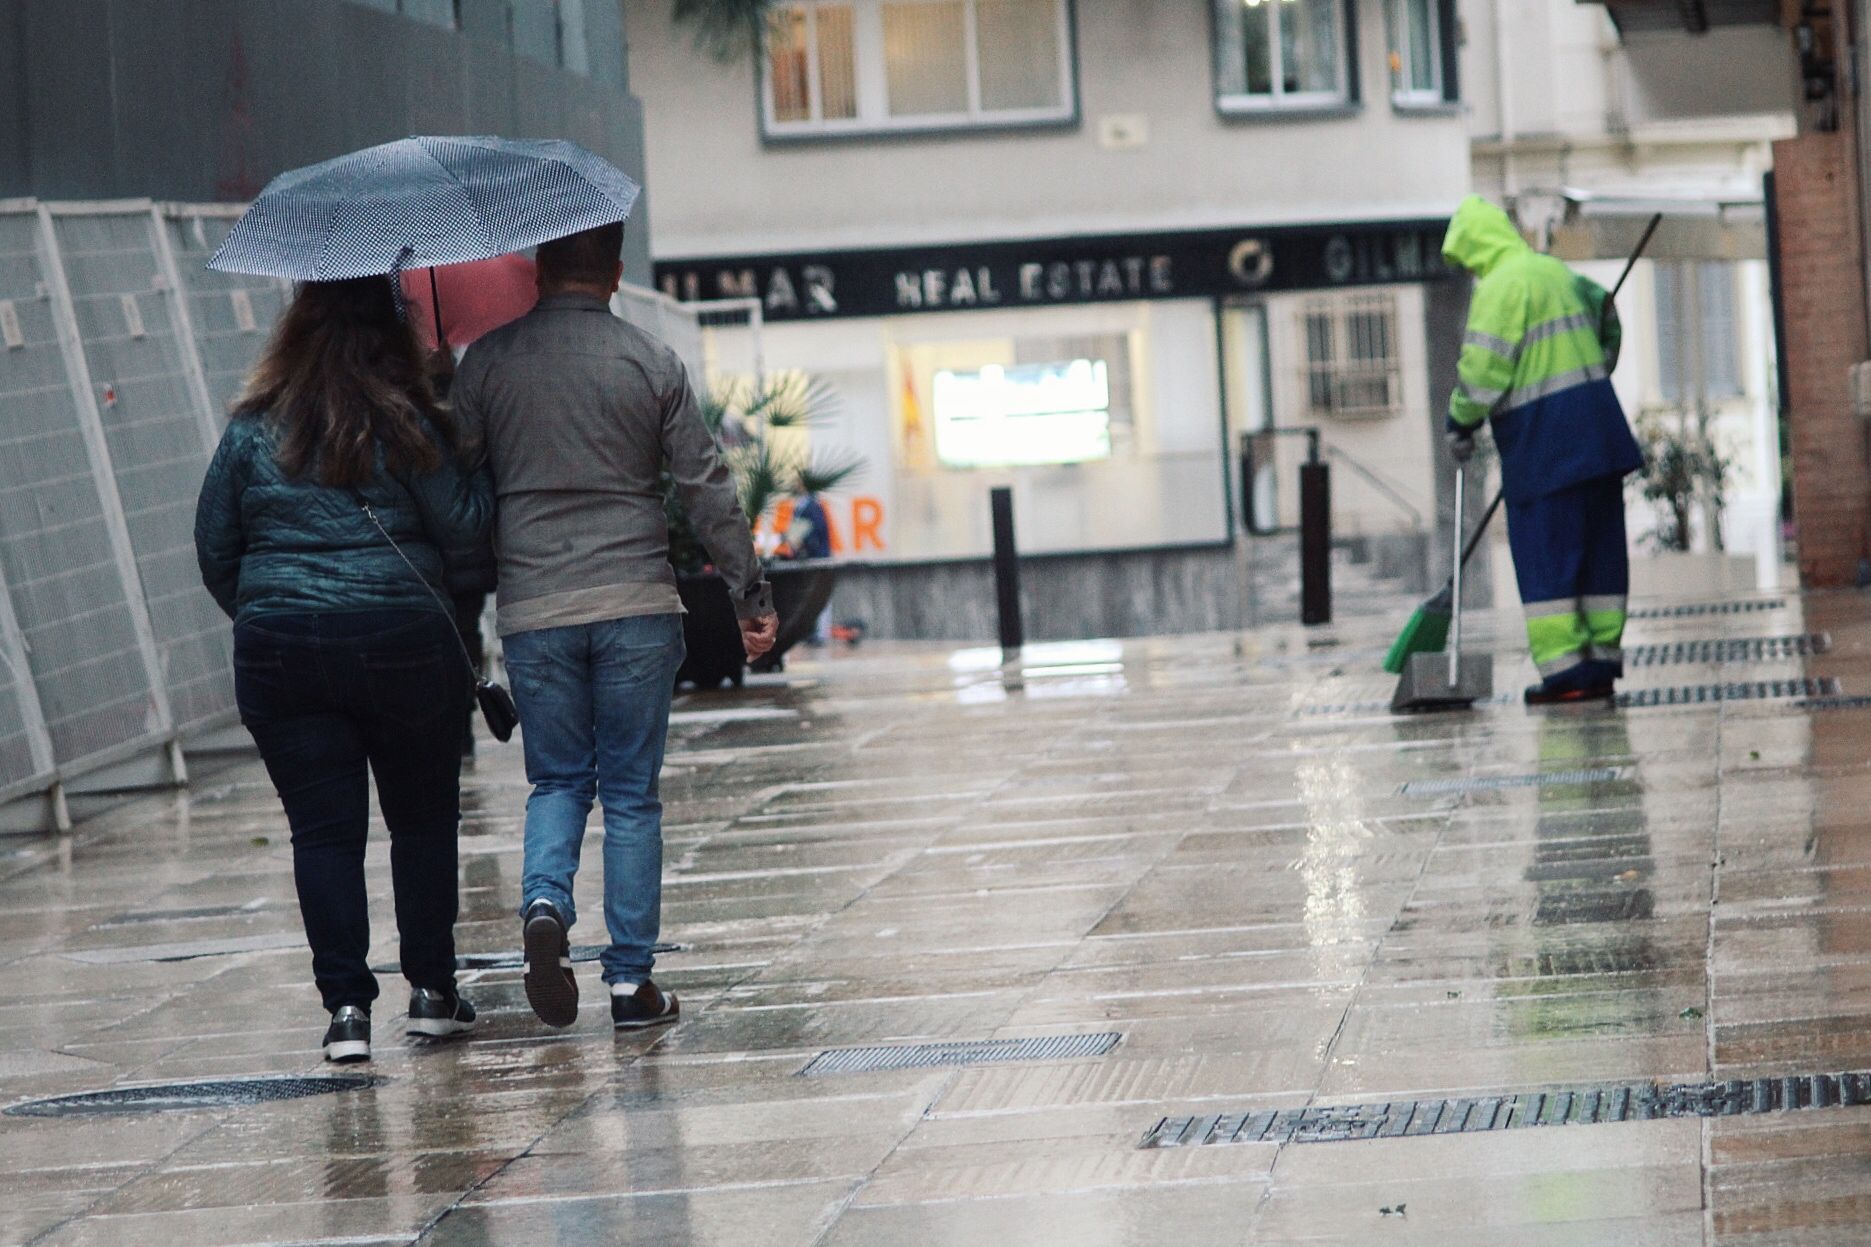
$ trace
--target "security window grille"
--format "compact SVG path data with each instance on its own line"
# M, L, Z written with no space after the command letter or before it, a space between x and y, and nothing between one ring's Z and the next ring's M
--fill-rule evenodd
M775 137L1051 123L1071 119L1073 93L1067 0L813 0L779 6L770 36L765 64L764 108L766 132Z
M1389 66L1391 74L1393 102L1401 107L1418 107L1443 104L1451 97L1446 87L1445 61L1448 55L1444 37L1442 0L1390 0L1387 17L1390 40Z
M1734 271L1730 264L1718 261L1697 263L1660 263L1654 267L1655 279L1659 398L1671 404L1696 401L1698 393L1713 401L1741 396L1735 312Z
M1342 106L1351 98L1346 14L1343 0L1213 0L1215 18L1218 106L1225 112L1251 112L1283 108L1312 108Z
M1320 300L1307 304L1300 316L1306 352L1305 377L1309 408L1314 415L1353 419L1379 418L1396 414L1401 402L1401 364L1397 354L1397 309L1393 296L1382 295Z

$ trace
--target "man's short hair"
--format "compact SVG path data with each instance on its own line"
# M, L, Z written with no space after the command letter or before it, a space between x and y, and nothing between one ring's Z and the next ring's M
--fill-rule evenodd
M608 285L614 280L623 242L624 225L620 222L596 227L540 244L536 253L536 264L541 277L551 284Z

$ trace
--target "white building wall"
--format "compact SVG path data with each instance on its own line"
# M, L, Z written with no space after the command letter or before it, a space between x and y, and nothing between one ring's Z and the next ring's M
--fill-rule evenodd
M1759 208L1745 209L1756 223L1724 236L1711 228L1718 205L1759 204L1773 140L1793 134L1794 87L1783 31L1767 25L1719 28L1691 39L1675 34L1621 38L1602 7L1568 0L1460 0L1466 39L1462 59L1472 138L1475 191L1517 207L1522 227L1536 232L1564 210L1564 193L1632 201L1631 214L1642 215L1638 200L1669 208L1665 219L1703 216L1697 242L1733 257L1738 240L1758 235ZM1778 557L1779 462L1772 317L1766 264L1757 251L1731 264L1741 395L1708 405L1710 435L1733 465L1721 531L1730 553L1760 556L1762 584L1772 584ZM1676 417L1682 406L1662 398L1654 263L1640 262L1618 300L1626 341L1614 382L1629 415ZM1657 518L1633 480L1628 517L1635 550L1645 552ZM1576 266L1608 286L1616 281L1624 265L1610 258ZM1672 244L1667 230L1652 251L1662 259ZM1699 546L1710 544L1706 523L1696 532Z
M648 183L659 256L695 256L1223 226L1439 215L1450 211L1469 180L1466 125L1458 111L1394 112L1387 87L1385 11L1379 0L1358 0L1360 107L1346 116L1222 119L1215 110L1209 9L1201 0L1077 0L1078 83L1083 121L1077 128L763 144L758 123L756 74L751 63L720 64L695 50L688 28L672 26L665 3L632 8L631 83L646 102ZM1149 135L1141 146L1112 150L1100 141L1100 121L1113 116L1143 120Z

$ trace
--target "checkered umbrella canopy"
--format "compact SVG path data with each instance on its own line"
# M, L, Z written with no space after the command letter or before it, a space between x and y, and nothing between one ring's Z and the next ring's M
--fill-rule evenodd
M266 186L207 265L221 271L313 281L391 274L403 269L462 263L512 253L567 234L626 219L641 189L632 179L606 161L571 142L447 136L405 138L283 174Z

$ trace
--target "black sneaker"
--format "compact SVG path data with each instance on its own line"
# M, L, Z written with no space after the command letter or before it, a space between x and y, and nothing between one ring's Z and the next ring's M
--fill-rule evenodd
M1612 699L1615 695L1615 686L1610 682L1579 687L1554 688L1544 683L1528 686L1523 693L1523 701L1530 706L1559 705L1590 702Z
M572 1025L577 1019L579 994L571 958L566 924L556 905L540 898L527 907L523 924L524 986L527 999L539 1019L550 1026L563 1028Z
M614 1028L620 1030L633 1030L674 1023L679 1020L679 1000L675 994L662 992L653 982L646 981L639 985L619 984L613 986L610 1001Z
M433 989L416 988L412 990L408 1011L407 1034L439 1038L466 1033L476 1027L477 1017L474 1008L457 994Z
M369 1013L363 1007L346 1005L336 1010L322 1041L325 1060L337 1063L351 1063L367 1061L371 1058L370 1043L371 1027Z

